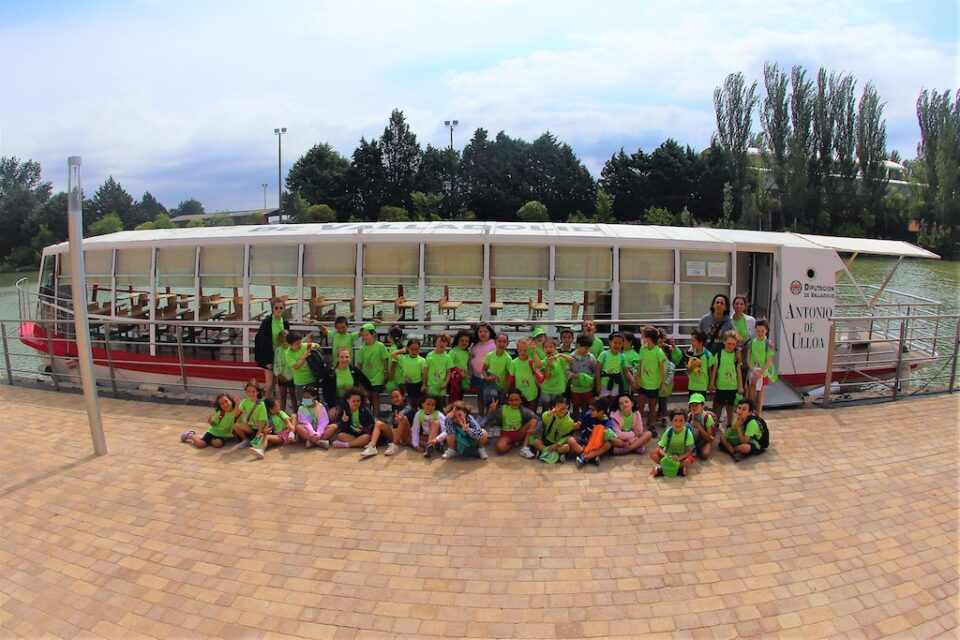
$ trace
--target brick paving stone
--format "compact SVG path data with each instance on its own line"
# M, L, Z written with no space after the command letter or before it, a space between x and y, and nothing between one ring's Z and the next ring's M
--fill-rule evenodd
M38 432L18 440L17 456L0 456L0 637L199 637L246 638L507 637L566 638L595 637L956 637L958 622L960 493L950 480L960 476L960 443L956 438L960 399L944 395L870 406L768 412L774 446L766 455L735 464L721 453L686 479L651 479L643 456L608 459L600 471L525 461L516 455L480 460L426 461L410 452L360 462L357 452L306 450L298 446L269 451L264 462L231 448L198 450L178 442L180 431L205 419L205 408L100 399L110 456L91 456L87 423L76 396L0 385L7 421ZM902 443L894 438L872 443L869 457L856 449L820 457L810 444L824 428L843 441L859 441L870 424L916 424L919 417L930 434L915 446L930 464L919 472L902 464ZM69 446L51 446L44 428L55 423Z

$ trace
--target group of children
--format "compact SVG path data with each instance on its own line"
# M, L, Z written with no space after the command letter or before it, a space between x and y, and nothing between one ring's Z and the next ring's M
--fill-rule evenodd
M706 335L694 330L689 350L681 351L657 327L643 327L638 337L629 331L611 333L606 347L597 336L595 322L586 319L580 336L565 328L555 340L540 327L516 341L515 353L508 352L509 338L483 322L472 332L436 335L433 348L423 357L419 338L405 340L398 326L390 329L387 346L379 341L375 324L364 324L359 332L350 332L345 318L337 318L331 338L336 365L323 369L309 359L316 346L295 332L280 332L274 366L280 398L267 397L256 382L247 383L243 401L220 393L203 436L188 430L181 438L199 447L221 447L232 437L262 460L268 448L303 441L307 448L360 448L362 457L374 456L384 444L389 457L408 445L426 457L487 456L486 446L492 436L498 455L518 446L520 455L552 464L575 458L578 468L590 463L599 465L602 455L641 453L654 438L672 391L675 369L686 368L690 395L687 411L673 411L652 455L655 475L686 475L696 456L709 459L715 442L735 459L764 450L769 437L761 417L763 391L771 378L773 348L766 338L766 321L757 321L756 337L742 343L734 330L724 336L723 348L714 354L705 348ZM477 416L462 398L469 391L477 394ZM380 393L390 396L390 411L381 415ZM705 409L707 392L715 392L712 412ZM720 416L726 415L727 429L720 430ZM295 410L285 411L291 398Z

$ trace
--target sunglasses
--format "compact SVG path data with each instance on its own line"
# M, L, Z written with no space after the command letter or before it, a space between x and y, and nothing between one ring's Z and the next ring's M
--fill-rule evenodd
M278 305L273 307L274 310L283 310L284 308L282 305Z

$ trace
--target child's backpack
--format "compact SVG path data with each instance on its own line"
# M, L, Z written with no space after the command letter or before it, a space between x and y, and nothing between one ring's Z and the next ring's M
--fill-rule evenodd
M769 446L770 442L769 430L765 421L762 417L752 414L748 420L755 420L761 428L761 434L759 440L760 449L756 453L760 453L766 450Z
M448 386L449 401L452 403L461 399L463 394L462 382L464 377L460 369L455 366L451 371Z
M323 356L318 348L311 348L307 356L305 362L313 374L318 380L322 380L332 373L332 367Z
M455 427L455 445L456 451L459 456L463 456L476 451L477 443L470 436L467 430L464 429L457 424Z

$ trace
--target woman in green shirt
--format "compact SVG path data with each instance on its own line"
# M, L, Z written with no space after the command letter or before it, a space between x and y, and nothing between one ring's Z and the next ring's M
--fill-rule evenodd
M335 413L336 407L340 405L346 391L354 387L360 387L365 397L369 393L370 381L362 371L351 363L350 349L342 348L337 352L337 364L321 383L324 399L328 407L334 407L330 410ZM332 414L331 419L337 417Z

